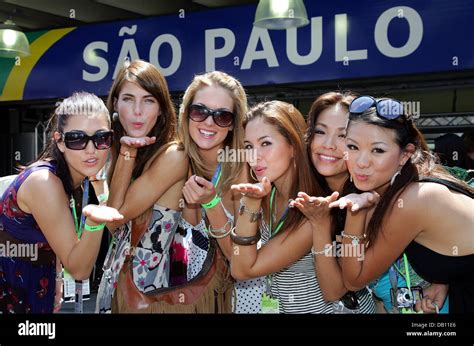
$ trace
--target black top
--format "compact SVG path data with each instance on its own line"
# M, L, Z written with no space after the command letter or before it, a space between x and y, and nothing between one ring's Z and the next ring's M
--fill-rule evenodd
M414 241L412 241L405 250L409 261L415 271L424 279L432 283L449 284L449 313L474 313L474 254L463 256L448 256L440 254Z
M412 241L405 250L405 252L414 270L424 279L432 283L449 284L449 313L474 313L474 254L463 256L449 256L440 254L414 241ZM472 198L472 193L461 186L446 180L429 177L422 177L419 181L439 183L446 186L452 190L465 194ZM473 225L465 225L468 227L474 227Z

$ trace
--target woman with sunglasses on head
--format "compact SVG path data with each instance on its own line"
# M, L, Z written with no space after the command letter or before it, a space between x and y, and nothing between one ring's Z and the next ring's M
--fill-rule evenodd
M56 269L56 257L75 280L88 279L97 256L105 223L119 220L123 217L113 208L88 204L88 181L86 177L93 176L104 166L113 138L107 109L102 100L92 94L81 92L66 98L56 109L48 125L48 143L35 162L25 167L5 191L0 202L0 241L4 246L31 249L30 254L23 254L19 252L13 256L0 257L1 294L0 309L3 313L53 313L56 280L62 280ZM82 184L85 191L79 191Z
M349 176L345 160L345 153L346 149L345 136L349 106L354 97L351 93L329 92L318 97L311 106L307 122L308 126L306 135L307 153L308 157L312 163L312 174L323 190L324 196L333 196L328 198L320 197L310 197L305 192L300 192L292 205L300 210L309 220L313 227L313 247L314 265L321 294L317 299L327 302L332 302L335 313L343 312L362 313L375 313L375 306L372 297L368 290L364 288L356 292L351 292L344 286L341 270L335 250L340 245L336 243L336 234L339 235L344 225L344 213L336 210L330 210L328 204L336 199L348 184Z
M170 286L170 246L176 231L181 214L180 200L182 196L181 190L185 180L188 168L187 158L184 153L173 141L176 129L176 118L165 78L155 66L145 61L136 60L126 63L119 71L109 93L107 105L112 114L114 132L119 139L112 149L112 164L109 172L110 186L108 205L117 208L124 217L121 221L107 224L108 229L113 232L113 238L104 265L104 272L99 289L96 309L100 313L137 311L127 303L127 293L123 291L125 281L120 282L120 272L123 267L132 271L134 290L144 293ZM131 244L136 237L137 244ZM145 308L139 312L148 312Z
M401 257L401 273L406 276L407 287L397 291L395 299L400 304L401 312L411 312L415 310L413 297L419 294L419 289L411 287L409 272L406 268L409 261L415 271L425 280L439 284L449 285L449 312L474 312L474 240L473 189L452 176L434 161L421 134L411 120L403 112L403 107L400 102L389 99L376 100L368 96L361 96L351 103L347 133L348 169L356 187L361 193L349 194L330 204L330 207L347 208L346 225L342 235L343 243L363 248L365 255L363 261L348 257L341 258L342 271L345 287L354 290L363 287L384 273L397 259ZM441 307L446 293L446 289L432 289L427 296L431 301L423 301L424 307L434 313Z
M182 214L187 221L186 226L191 237L189 247L189 256L186 279L190 280L200 273L204 263L216 240L225 257L230 259L232 251L229 235L238 213L239 203L239 194L230 190L231 183L247 181L247 173L244 169L246 157L237 155L243 151L243 127L242 123L247 107L246 93L239 81L223 72L216 71L196 76L185 92L180 109L178 137L189 157L192 173L182 190L187 204ZM263 281L259 279L236 282L232 300L233 306L231 311L232 281L225 263L220 259L219 281L216 285L216 289L225 293L219 293L223 306L219 307L219 312L255 313L260 311L260 296L263 289ZM224 153L230 153L228 158Z
M262 298L262 312L299 313L317 313L332 312L332 304L324 302L316 278L311 251L313 234L311 222L296 208L289 208L289 199L296 197L299 191L304 191L313 196L320 196L323 192L312 175L304 141L306 126L303 116L293 105L279 101L271 101L258 104L248 112L245 122L245 147L256 152L256 159L250 163L251 174L258 179L255 183L245 183L232 186L232 190L241 193L239 217L231 235L234 246L231 263L232 275L237 278L244 279L266 276L266 291ZM259 250L256 245L261 236L263 244Z

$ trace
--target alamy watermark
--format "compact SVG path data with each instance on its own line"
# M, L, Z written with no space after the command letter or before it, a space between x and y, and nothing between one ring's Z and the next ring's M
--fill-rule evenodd
M235 149L227 147L218 150L217 155L217 161L222 163L227 162L246 162L251 163L257 161L257 153L255 149Z
M322 252L324 253L319 254L328 257L339 257L337 258L345 257L352 257L357 258L358 261L363 261L365 258L365 246L362 244L355 245L351 243L344 244L336 241L334 241L330 244L326 244Z
M23 323L18 323L18 336L46 336L50 339L55 339L56 332L56 326L54 322L37 323L39 322L31 322L27 320Z
M25 257L29 258L33 261L36 261L38 258L38 244L34 244L20 243L22 244L12 243L8 240L4 243L0 243L0 257L20 257L25 258Z
M378 111L382 116L394 114L403 114L407 115L410 119L418 119L421 115L421 103L418 101L395 101L391 102L385 102L381 103L378 107Z

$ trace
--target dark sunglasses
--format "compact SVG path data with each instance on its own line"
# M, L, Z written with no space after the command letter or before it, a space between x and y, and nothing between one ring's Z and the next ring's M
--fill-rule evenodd
M212 115L214 121L218 126L223 127L228 127L232 125L234 118L234 113L224 110L214 110L210 109L205 106L197 104L192 104L189 108L189 118L196 122L202 122Z
M389 120L393 120L398 118L403 115L403 105L398 101L391 99L382 99L377 101L373 97L369 96L361 96L354 99L351 103L349 107L349 112L355 114L362 114L370 108L375 106L376 108L377 115L381 117Z
M349 291L342 297L341 297L340 301L342 302L345 307L351 310L359 309L359 302L355 293L351 291Z
M97 131L94 135L90 136L84 132L75 130L77 131L72 131L61 134L64 142L67 148L73 150L84 150L91 139L96 149L101 150L109 149L112 145L113 141L113 131Z

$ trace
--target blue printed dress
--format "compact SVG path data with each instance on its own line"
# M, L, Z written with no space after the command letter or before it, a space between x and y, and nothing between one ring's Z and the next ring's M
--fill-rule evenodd
M55 266L55 256L48 244L44 235L38 226L32 214L24 213L17 204L17 194L20 187L27 177L34 171L46 169L55 174L57 169L54 163L42 161L26 169L15 178L0 197L0 231L2 235L0 239L0 313L52 313L54 304L56 267ZM24 249L29 248L29 254L19 252L20 246ZM10 249L16 246L17 251L16 256ZM14 241L22 243L14 246ZM37 249L35 257L35 248Z

